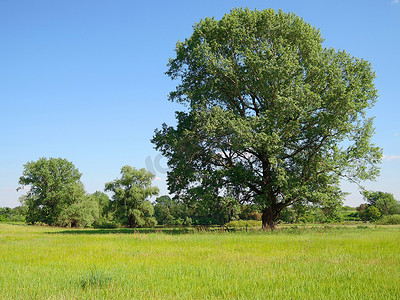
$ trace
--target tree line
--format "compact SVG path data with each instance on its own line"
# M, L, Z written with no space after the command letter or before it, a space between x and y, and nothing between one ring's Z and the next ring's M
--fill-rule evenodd
M157 225L172 226L213 225L223 225L234 220L261 220L262 212L256 204L242 204L235 198L216 199L216 201L187 203L178 198L165 195L158 197L151 203L150 198L158 195L159 191L157 187L151 186L154 175L144 169L136 169L130 166L122 166L120 178L106 183L103 192L97 191L92 194L86 192L80 179L82 175L74 165L66 159L58 158L41 158L36 161L32 161L25 164L23 174L19 180L20 185L19 190L28 185L29 189L26 195L20 197L21 206L16 208L0 208L0 221L25 221L29 224L46 224L51 226L112 228L124 226L133 228L142 227L153 227ZM279 220L286 223L313 222L338 222L343 220L343 207L335 202L330 205L320 206L304 204L293 205L284 209L281 214ZM363 195L368 204L362 204L357 208L358 212L352 215L357 219L364 221L375 221L387 215L400 214L400 203L394 199L392 194L381 192L364 191ZM104 192L111 192L111 198Z
M213 203L196 203L191 205L176 198L173 199L167 195L158 197L153 204L149 199L159 194L159 188L152 186L153 174L144 169L139 169L129 166L122 166L121 171L121 177L106 183L103 191L98 191L92 194L87 193L80 179L82 175L72 162L61 158L43 158L26 163L22 175L19 179L20 186L17 190L28 188L28 193L20 198L25 221L30 224L45 224L53 226L74 227L108 227L127 226L132 228L139 227L153 227L157 224L168 225L201 225L224 224L237 217L240 210L240 204L233 198L220 199ZM110 197L104 192L109 192L113 195Z

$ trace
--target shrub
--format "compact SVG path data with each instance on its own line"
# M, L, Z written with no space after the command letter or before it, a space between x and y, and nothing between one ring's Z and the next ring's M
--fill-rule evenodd
M375 206L380 212L381 215L387 215L398 214L400 209L399 204L395 199L393 195L393 194L383 192L379 191L373 192L375 191L365 191L364 190L363 195L369 203L371 206Z
M357 229L369 229L369 227L365 225L359 225L358 224Z
M117 228L121 225L113 221L103 217L101 217L93 223L92 227L95 228L108 229Z
M12 208L6 207L0 207L0 222L24 222L25 218L26 208L21 206L19 207Z
M370 206L363 204L357 209L362 222L363 221L377 221L381 216L381 214L379 210L374 206Z
M99 206L97 202L94 198L86 196L82 196L79 200L62 210L57 220L56 225L64 227L90 227L99 217Z
M400 224L400 214L394 214L396 215L392 215L384 216L379 222L380 225L396 225Z
M295 210L291 207L285 207L281 212L279 218L282 222L289 223L295 223L297 220L298 215L297 214Z
M192 225L192 222L193 224L192 218L188 217L186 217L183 223L183 225L188 226Z

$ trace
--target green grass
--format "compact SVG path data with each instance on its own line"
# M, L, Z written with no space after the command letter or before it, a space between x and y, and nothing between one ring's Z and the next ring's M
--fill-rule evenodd
M291 227L271 233L256 231L246 232L181 234L151 233L136 233L132 230L69 230L46 227L0 224L0 299L204 299L400 299L400 226L367 226L359 227L325 226L308 229Z

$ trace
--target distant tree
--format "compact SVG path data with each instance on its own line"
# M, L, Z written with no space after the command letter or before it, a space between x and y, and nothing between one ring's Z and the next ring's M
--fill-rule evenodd
M105 191L109 191L113 193L112 197L114 213L117 219L121 220L121 223L125 224L132 228L138 227L153 226L157 223L154 217L153 218L154 210L152 205L147 199L158 194L160 189L152 186L152 180L155 176L144 169L137 169L130 166L123 166L121 169L121 177L105 184Z
M65 159L59 158L40 158L39 160L29 162L25 164L23 174L19 179L20 189L26 186L30 187L27 193L23 199L24 204L27 210L26 215L26 222L31 223L42 223L52 225L56 225L61 212L79 200L84 193L82 184L80 183L81 174L73 164Z
M11 208L7 207L0 207L0 221L9 221L11 216Z
M317 205L320 210L325 218L325 222L338 222L342 221L343 218L342 213L342 201L337 199L329 199L329 198L324 201L323 201L318 205Z
M113 203L110 199L108 195L102 192L98 191L97 191L89 196L98 204L99 210L99 218L95 220L95 221L92 226L96 228L115 228L119 226L121 224L119 220L114 218L113 209Z
M8 221L15 222L21 222L25 221L25 216L26 212L24 208L25 207L19 206L14 208L4 207L0 207L0 222L10 222Z
M260 221L261 219L261 214L259 206L258 206L254 204L242 204L240 208L239 219L244 220L255 220Z
M367 221L367 216L366 218L365 210L370 206L367 204L362 204L356 208L359 218L363 221Z
M154 207L152 203L147 200L142 202L137 210L134 210L136 227L153 227L158 224L154 216Z
M169 100L184 104L186 109L176 114L177 124L174 128L163 123L162 129L156 131L152 141L168 160L168 185L170 192L187 201L218 201L222 197L233 197L243 203L252 203L258 205L262 213L262 227L273 229L282 209L299 202L341 201L340 178L346 178L354 182L375 178L380 172L376 165L381 161L382 151L371 143L373 124L366 111L376 102L377 94L373 81L375 76L370 63L352 56L346 52L323 47L323 39L319 30L313 27L298 16L272 10L252 11L245 9L234 9L220 20L209 18L203 19L194 26L192 35L176 45L176 56L170 59L167 74L173 79L179 81L175 90L170 93Z
M59 216L57 220L57 225L65 227L89 227L100 218L99 203L94 198L89 195L85 195L83 190L81 191L75 191L76 200L69 206L63 209Z
M98 191L94 192L96 193L91 194L91 197L97 202L99 206L100 214L103 217L107 217L109 213L111 210L111 206L112 204L110 199L108 195L102 192Z
M360 219L365 222L366 221L374 221L378 220L381 216L381 214L379 210L374 206L367 204L361 204L357 209Z
M364 220L373 221L377 221L381 216L381 214L379 210L374 206L370 206L366 208L364 212Z
M182 225L187 217L191 218L188 214L188 208L183 202L178 200L179 199L169 197L168 195L164 195L156 198L154 208L155 212L154 214L156 219L159 224L164 225Z
M283 208L278 219L285 223L294 223L298 222L298 216L296 210L292 207L291 206Z
M193 224L200 225L221 225L238 218L241 207L237 200L230 198L217 197L209 200L200 202L196 201L183 201L178 197L161 196L156 199L155 206L155 216L159 224L170 225L189 225Z
M338 222L343 219L341 201L330 201L330 198L317 204L310 204L306 202L300 202L286 208L282 210L281 214L279 219L284 222L291 223L296 223L300 222L307 223L315 223Z
M189 207L191 207L193 211L193 223L201 225L223 225L233 220L238 219L240 212L240 204L238 200L232 197L227 196L223 196L208 194L210 195L203 195L201 202L196 199L187 200L187 203L190 203Z
M381 215L388 215L395 214L399 213L400 208L399 207L399 202L394 198L393 194L379 191L363 191L362 193L366 201L372 206L374 206L380 211Z

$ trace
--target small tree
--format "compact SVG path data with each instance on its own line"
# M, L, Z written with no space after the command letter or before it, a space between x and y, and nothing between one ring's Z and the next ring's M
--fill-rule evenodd
M198 201L199 199L196 199L190 204L193 209L194 216L193 214L194 223L201 225L222 225L239 218L240 210L240 204L238 200L232 197L226 196L228 197L208 195L200 199L202 200Z
M20 206L18 207L13 208L5 207L0 207L0 222L4 221L21 222L25 221L25 219L26 211L24 207Z
M367 220L366 216L365 211L369 206L368 204L362 204L356 208L359 218L363 221L367 221Z
M100 212L100 216L104 218L107 218L109 213L111 209L111 206L112 204L108 195L102 192L98 191L96 191L96 192L90 195L94 200L98 203Z
M325 218L326 223L327 222L337 222L342 221L343 217L342 216L342 202L341 200L333 199L326 199L328 200L322 202L319 206Z
M381 216L381 214L379 210L374 206L366 204L361 204L357 209L360 219L365 222L366 221L374 221L378 220Z
M100 216L99 205L97 201L89 195L84 195L74 203L63 210L58 218L57 225L65 227L89 227L98 220Z
M154 211L152 204L148 201L145 201L150 197L159 194L159 189L151 185L154 175L144 169L137 169L127 165L121 168L121 178L105 184L105 191L109 191L113 192L112 200L113 200L114 213L117 219L121 220L122 223L127 225L132 228L138 227L153 226L156 224L155 218L153 217Z
M159 224L168 225L181 225L186 217L187 211L187 206L180 201L176 199L171 199L171 197L164 195L156 199L154 208L155 212L155 216Z
M364 219L370 221L376 221L381 217L381 213L380 212L377 208L373 206L370 206L366 208L364 212L365 212L365 216Z
M260 210L258 206L253 204L245 204L240 207L239 219L244 220L255 220L260 221L261 219L261 214Z
M393 195L394 194L378 191L363 191L362 193L367 202L372 206L374 206L378 209L382 216L383 215L388 215L395 214L399 212L399 205L398 201L396 201Z

